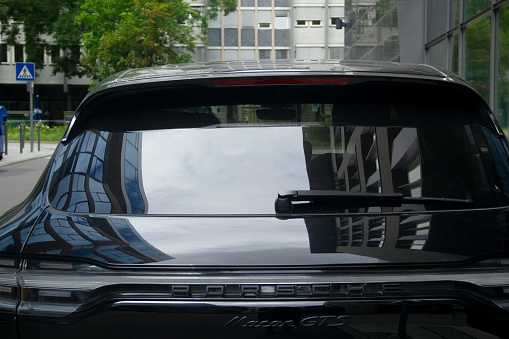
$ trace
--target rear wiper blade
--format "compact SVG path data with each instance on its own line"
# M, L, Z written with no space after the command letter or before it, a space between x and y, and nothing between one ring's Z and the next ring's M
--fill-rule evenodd
M303 207L305 204L299 203L294 205L293 202L303 202L307 201L311 204L320 206L327 205L332 205L342 208L381 207L398 207L404 204L417 204L421 205L425 204L442 205L450 206L453 205L472 205L472 200L466 199L437 198L429 197L406 197L401 193L376 193L356 192L342 191L320 190L296 190L278 193L278 197L275 202L275 207L276 213L290 213L295 212L295 208Z

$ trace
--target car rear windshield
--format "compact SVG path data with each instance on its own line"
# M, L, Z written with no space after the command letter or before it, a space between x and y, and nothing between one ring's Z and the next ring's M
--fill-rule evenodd
M59 147L53 160L52 175L48 194L51 207L68 212L129 214L211 215L269 215L295 213L367 213L492 208L508 205L509 180L507 148L482 106L469 93L432 86L400 84L391 87L381 82L362 86L266 86L238 88L177 87L147 96L128 93L111 102L106 98L88 107L88 119L76 119L77 134ZM294 207L278 211L274 202L289 196ZM346 192L340 200L335 192Z

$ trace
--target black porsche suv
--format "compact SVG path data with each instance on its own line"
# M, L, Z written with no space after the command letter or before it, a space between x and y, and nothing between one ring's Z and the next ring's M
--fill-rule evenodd
M508 143L488 106L465 81L430 66L354 61L291 62L264 62L176 65L128 71L110 78L92 90L82 102L37 186L25 202L0 217L0 320L3 338L192 338L196 337L245 338L263 337L368 338L489 338L509 336L509 254L508 250L509 186Z

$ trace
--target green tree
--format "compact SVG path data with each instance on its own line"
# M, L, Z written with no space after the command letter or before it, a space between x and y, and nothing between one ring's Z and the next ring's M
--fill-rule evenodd
M0 0L0 22L5 44L14 45L20 42L20 37L24 36L27 61L35 63L37 69L43 68L43 53L52 54L53 73L63 72L67 77L89 75L96 79L101 79L115 72L130 68L190 61L196 42L206 33L208 20L217 16L219 11L223 11L227 14L236 9L237 0L208 0L208 6L199 11L192 8L183 0Z
M193 30L193 25L199 18L199 14L191 8L182 0L163 1L158 3L151 0L86 0L81 12L76 18L76 22L86 31L82 39L83 47L82 63L96 79L104 78L114 73L130 68L145 67L169 63L186 62L190 61L191 55L187 52L193 52L197 38Z
M82 32L74 23L74 17L79 10L83 0L0 0L0 16L1 32L4 37L4 43L11 45L19 44L20 36L24 35L26 61L35 63L36 69L43 69L43 57L45 53L53 55L54 73L63 72L66 76L83 75L83 69L79 67L79 56L72 53L79 49Z

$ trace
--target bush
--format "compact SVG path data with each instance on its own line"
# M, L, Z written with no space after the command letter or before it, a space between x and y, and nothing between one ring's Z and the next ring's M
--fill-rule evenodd
M34 140L37 140L38 136L38 126L41 125L41 141L59 141L62 137L67 127L66 125L62 126L54 126L50 127L45 123L41 123L37 122L39 123L34 123ZM7 122L8 134L8 139L14 141L20 141L20 126L23 122ZM29 123L25 122L25 140L30 140L30 128Z

